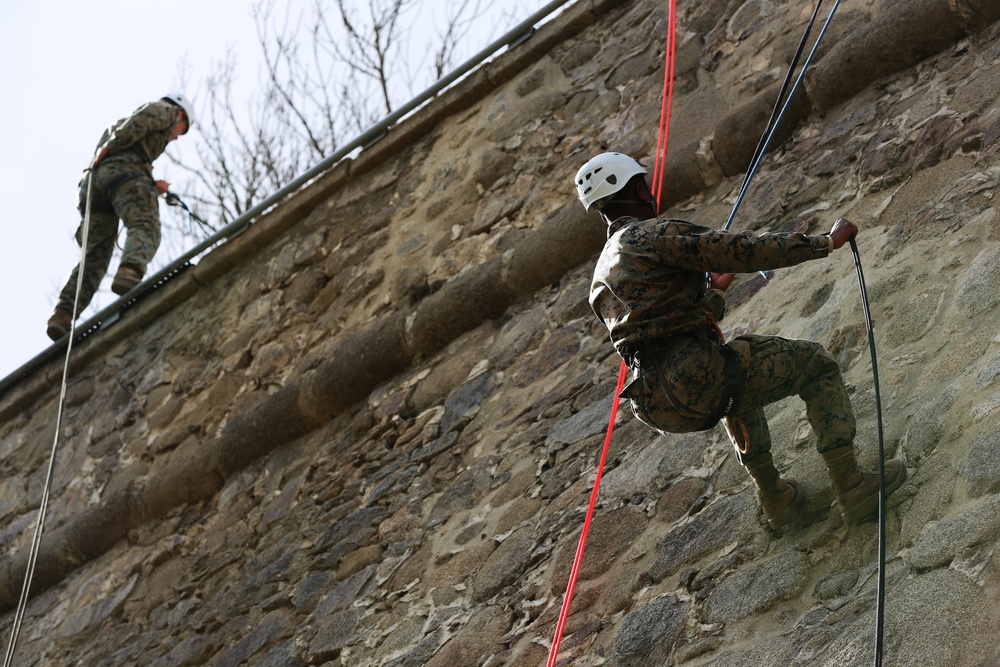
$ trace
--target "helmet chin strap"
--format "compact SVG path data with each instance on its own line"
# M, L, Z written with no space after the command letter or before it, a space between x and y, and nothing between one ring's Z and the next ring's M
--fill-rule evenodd
M619 192L606 198L603 205L596 207L603 212L613 206L617 210L623 207L635 207L637 206L648 207L653 217L657 215L658 211L658 207L644 180L637 178L638 182L628 184Z
M616 199L612 202L614 206L631 206L635 205L648 206L654 217L658 214L656 203L650 199Z

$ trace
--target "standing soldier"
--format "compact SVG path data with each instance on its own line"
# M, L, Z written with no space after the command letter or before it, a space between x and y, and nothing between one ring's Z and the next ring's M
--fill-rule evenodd
M192 122L193 105L181 94L169 94L161 99L141 106L129 116L114 123L102 135L95 155L79 185L78 206L81 216L85 216L89 188L90 214L86 253L77 316L90 302L109 266L118 233L118 220L122 220L128 232L119 268L110 287L118 295L125 294L141 281L160 243L160 226L157 196L168 192L169 182L152 178L152 162L163 153L169 143L188 131ZM62 338L71 328L79 269L78 264L61 292L54 312L47 324L47 335L54 340ZM76 232L77 243L82 245L83 224Z
M609 331L616 350L634 372L634 379L623 391L638 419L658 430L677 433L711 429L724 417L741 463L753 479L763 512L773 528L788 524L798 516L803 497L793 478L782 479L774 465L764 406L796 394L806 402L807 417L817 437L817 448L828 468L839 510L848 524L867 517L879 507L879 475L860 472L854 453L855 419L836 359L817 342L747 334L725 344L716 321L723 318L725 303L722 293L729 285L735 272L754 272L788 266L825 257L848 242L858 229L844 218L837 221L828 235L727 233L677 220L656 218L656 205L643 176L647 171L633 159L620 153L604 153L588 161L575 176L578 195L587 210L597 208L608 225L608 240L596 266L590 294L590 305ZM896 459L885 462L885 493L891 493L906 480L906 468Z

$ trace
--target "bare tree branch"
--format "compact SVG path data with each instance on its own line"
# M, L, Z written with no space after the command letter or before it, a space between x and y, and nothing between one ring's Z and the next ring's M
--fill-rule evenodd
M257 0L252 10L262 62L258 92L237 106L234 89L241 71L235 52L230 51L206 78L194 144L195 160L187 161L169 156L189 179L184 189L185 199L199 218L213 221L209 227L217 228L235 219L336 150L346 137L359 135L397 107L397 101L412 96L415 84L430 85L452 68L460 45L489 5L488 0L448 0L436 40L410 30L422 8L442 9L434 0L368 0L359 4L358 0L333 0L332 11L324 0L316 0L304 10L293 10L294 0ZM187 230L179 233L190 234L192 226L186 217L180 218ZM416 50L422 57L410 60L408 52ZM200 227L197 234L211 233Z

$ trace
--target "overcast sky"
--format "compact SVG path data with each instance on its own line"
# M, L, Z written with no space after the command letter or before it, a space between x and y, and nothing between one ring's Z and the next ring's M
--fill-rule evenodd
M0 124L3 131L3 175L0 179L5 261L0 262L0 295L4 324L0 354L0 379L7 376L52 344L44 330L60 290L80 255L73 236L80 219L76 211L77 186L105 127L142 104L179 89L181 62L187 62L187 94L199 109L199 83L232 48L241 62L240 82L249 91L256 85L259 63L251 0L178 0L157 4L135 0L30 0L4 0L0 5ZM514 26L496 26L498 13L520 7L519 20L547 3L542 0L493 0L483 33L455 60L458 64ZM115 300L108 277L79 323ZM154 165L154 177L176 182L183 180L178 170L161 157ZM156 260L157 269L172 259L159 254ZM306 8L312 0L292 0ZM425 10L418 20L430 20Z

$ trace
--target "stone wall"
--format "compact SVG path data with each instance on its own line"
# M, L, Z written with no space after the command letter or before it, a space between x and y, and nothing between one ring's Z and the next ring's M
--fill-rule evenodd
M590 271L604 231L573 199L571 174L593 152L616 148L653 163L667 16L661 2L582 1L406 121L380 143L343 163L82 346L76 358L45 540L16 663L26 665L537 665L545 662L603 440L618 360L586 302ZM912 479L889 500L885 664L988 665L996 662L1000 466L993 455L1000 356L997 211L992 197L1000 180L1000 11L993 2L884 1L843 6L779 146L769 155L733 228L823 232L841 215L857 222L879 348L886 450L906 460ZM778 465L802 482L811 518L780 533L769 530L722 431L662 437L621 414L561 655L566 665L850 665L870 662L874 632L876 524L842 525L799 400L791 399L768 410ZM681 2L677 86L665 195L670 215L721 226L811 8L780 2ZM853 261L844 250L825 260L779 271L768 282L746 275L730 291L726 336L752 331L817 339L838 355L858 413L861 459L874 464L876 428L871 371ZM0 543L9 557L0 566L0 603L15 605L53 433L58 369L55 365L4 395L0 410Z

